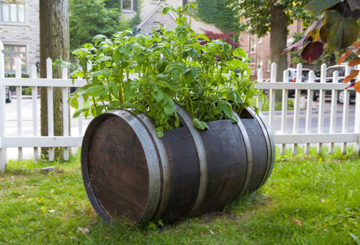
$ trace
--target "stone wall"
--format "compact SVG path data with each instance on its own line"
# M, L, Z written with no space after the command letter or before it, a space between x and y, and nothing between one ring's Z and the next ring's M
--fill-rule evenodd
M30 73L30 66L40 61L40 41L39 18L39 0L25 0L25 23L0 23L0 39L4 45L15 45L26 46L26 73Z

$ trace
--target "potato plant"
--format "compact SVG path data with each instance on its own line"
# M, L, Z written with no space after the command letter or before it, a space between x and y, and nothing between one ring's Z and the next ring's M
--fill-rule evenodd
M87 44L73 52L80 64L78 69L73 73L73 77L85 78L88 84L77 91L72 100L72 106L77 108L77 97L82 96L84 100L84 108L77 111L74 115L95 116L101 113L117 109L130 109L137 113L143 113L152 118L157 128L158 136L162 137L164 130L180 127L179 118L174 107L175 103L184 107L193 117L196 128L203 130L208 128L207 122L215 120L228 119L236 122L233 111L240 112L249 105L250 99L261 94L254 86L254 82L250 78L249 60L245 51L240 48L232 49L231 45L219 40L210 41L205 35L198 35L190 28L189 21L184 14L188 7L183 8L164 8L163 13L174 11L177 16L176 22L177 26L175 31L167 30L160 27L154 30L152 35L139 35L133 36L130 31L125 31L115 34L112 39L101 35L95 36L93 44ZM202 45L200 41L206 40L206 44Z

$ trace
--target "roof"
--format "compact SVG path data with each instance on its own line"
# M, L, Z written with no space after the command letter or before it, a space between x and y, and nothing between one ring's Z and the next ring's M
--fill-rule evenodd
M207 23L196 19L192 17L189 17L190 20L190 24L191 28L196 32L194 33L203 34L206 32L204 31L209 31L215 33L222 33L222 31L213 24ZM162 9L166 7L167 6L163 3L158 3L153 9L142 21L138 26L137 24L137 29L141 29L142 26L149 21L154 14L160 9ZM167 14L175 21L177 16L176 15L176 14L171 11L170 10Z

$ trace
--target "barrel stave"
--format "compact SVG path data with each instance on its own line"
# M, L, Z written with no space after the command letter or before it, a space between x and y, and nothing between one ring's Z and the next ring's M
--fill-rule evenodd
M245 145L239 129L236 124L233 123L229 120L220 120L207 123L210 129L206 131L201 132L201 136L205 147L208 172L208 183L205 197L202 204L199 209L200 213L221 209L239 193L245 183L246 177L246 171L248 166Z

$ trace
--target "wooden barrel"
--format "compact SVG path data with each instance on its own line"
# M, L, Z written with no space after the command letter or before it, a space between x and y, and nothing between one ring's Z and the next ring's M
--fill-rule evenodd
M124 217L137 222L161 219L167 223L183 217L195 215L210 211L219 210L236 197L258 189L270 175L274 161L275 153L275 146L272 140L271 132L264 120L250 109L245 109L240 116L236 115L239 119L239 123L233 123L229 120L209 122L210 129L206 131L197 131L192 124L192 119L182 108L177 106L177 110L182 122L182 127L166 131L162 138L157 138L153 122L144 114L136 115L129 111L117 111L103 114L93 119L88 127L83 140L81 158L83 180L90 201L96 212L107 222Z

